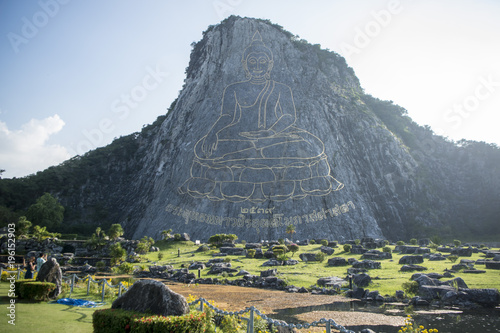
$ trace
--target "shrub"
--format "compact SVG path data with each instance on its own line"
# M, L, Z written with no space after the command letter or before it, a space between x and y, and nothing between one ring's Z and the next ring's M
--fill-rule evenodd
M162 260L164 256L163 252L158 252L158 261L161 261Z
M324 261L326 256L325 253L321 252L317 252L319 253L316 253L315 258L317 261L322 262Z
M400 246L405 245L405 242L400 240L401 241L397 241L396 245Z
M433 242L435 244L439 245L443 242L442 241L441 237L440 237L436 235L435 235L430 238L431 242Z
M461 245L461 241L457 239L456 238L453 242L454 246L456 247L460 247Z
M309 241L309 244L313 245L316 244L315 239L314 241L313 239Z
M110 254L112 258L112 265L115 265L126 258L126 250L122 248L121 244L117 242L117 243L114 244L110 246Z
M350 252L352 247L351 244L344 244L343 247L345 253Z
M201 245L196 251L197 252L206 252L210 250L209 246L205 244Z
M44 282L32 282L31 281L20 284L19 289L19 294L22 295L22 298L30 300L45 301L49 299L49 294L55 290L56 286L54 283Z
M392 253L392 249L388 246L384 246L386 247L383 247L382 251L388 253Z
M174 241L181 241L182 236L178 233L174 234Z
M450 255L446 258L453 263L455 263L457 261L458 257L459 256L454 255Z
M418 291L419 285L417 281L408 281L410 282L405 282L402 284L402 288L404 292L408 295L417 295Z
M328 246L328 240L324 239L321 240L321 245L326 246Z
M293 243L289 245L288 246L288 250L292 252L292 258L296 251L297 252L299 250L299 246L297 244Z
M99 261L97 262L96 263L96 267L97 271L104 271L104 269L106 265L107 264L103 261Z
M279 244L284 244L285 242L286 241L282 238L279 238L278 240Z
M15 288L16 294L19 298L23 298L23 296L21 293L21 285L28 282L35 282L35 279L19 279L14 282L14 286Z
M224 243L229 242L233 242L237 240L239 238L234 234L218 234L214 235L211 235L207 242L213 246L219 247L220 246Z
M98 310L93 313L93 327L95 333L115 333L128 332L141 333L150 332L199 333L209 331L213 331L213 325L206 314L198 311L193 311L189 314L181 316L168 316L146 315L137 312L118 309L106 309L102 310Z
M134 267L131 263L125 262L123 262L118 268L119 272L122 274L130 274L134 271Z
M254 249L248 249L247 252L247 256L250 258L254 258L255 254L256 254L256 250Z
M416 238L412 238L411 240L410 238L410 244L413 245L417 245L418 244L418 240Z
M391 243L387 240L384 240L383 242L384 246L387 246Z

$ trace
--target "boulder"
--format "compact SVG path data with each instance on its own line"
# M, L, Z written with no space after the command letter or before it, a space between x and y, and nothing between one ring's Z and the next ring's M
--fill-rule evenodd
M473 252L471 247L467 247L469 248L454 248L451 250L451 254L453 255L460 256L471 257Z
M263 246L259 243L246 243L245 245L245 249L255 249L259 248L259 249Z
M368 274L362 273L361 274L357 274L353 276L353 282L356 286L360 287L364 287L368 286L371 282L372 281L370 276Z
M312 261L317 261L315 253L301 253L299 256L300 259L305 262Z
M344 284L347 283L345 280L338 277L333 276L331 277L323 277L317 280L317 285L320 286L330 287L339 288Z
M353 268L372 269L381 269L381 263L379 262L374 261L370 260L362 260L364 261L359 261L352 264Z
M41 267L36 279L36 281L54 283L56 286L55 290L51 292L48 296L50 298L55 298L61 293L62 289L62 272L60 266L55 258L49 258Z
M436 254L431 254L428 258L429 261L439 261L446 260L446 257L444 256L440 253L434 253Z
M189 234L185 233L182 233L181 236L181 241L190 241L190 237Z
M392 259L392 254L388 252L384 252L377 250L369 250L362 255L362 259L376 260L387 259Z
M333 248L326 246L321 246L320 251L328 255L332 255L335 251Z
M416 264L423 263L423 257L419 255L415 255L417 256L404 256L400 258L399 263L400 264L404 264L411 265Z
M336 257L328 259L328 266L346 266L348 263L346 259L342 257Z
M193 270L204 269L206 268L205 264L201 262L194 262L190 264L189 269L189 270Z
M364 246L357 245L353 245L350 252L352 254L363 254L369 250L363 247Z
M158 281L152 280L139 280L132 285L126 293L116 299L112 304L112 309L117 309L130 310L145 313L151 313L163 316L179 316L189 313L189 307L187 301L183 296L172 291L164 284Z
M277 272L277 269L268 269L270 270L262 271L261 270L260 275L261 277L276 276Z
M411 265L403 265L400 269L401 272L405 272L422 271L427 270L427 268L419 265L409 264Z
M220 251L221 253L225 253L229 255L246 255L246 251L244 248L230 247L220 247Z
M400 250L401 254L415 254L416 252L419 248L418 246L408 246L404 245L406 246L400 246Z
M485 266L487 269L491 269L500 270L500 261L485 261Z

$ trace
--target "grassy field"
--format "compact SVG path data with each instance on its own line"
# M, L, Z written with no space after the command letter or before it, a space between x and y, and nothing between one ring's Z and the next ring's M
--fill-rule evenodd
M6 307L10 301L8 294L9 283L4 282L0 282L0 317L0 332L37 332L58 333L62 332L81 333L88 333L93 331L92 324L92 315L96 308L83 308L45 302L30 302L16 299L15 308L15 326L8 323L9 317L6 315L8 311ZM101 301L100 296L96 293L89 296L86 295L86 287L80 285L80 288L75 288L71 297L97 301ZM105 304L98 309L109 308L111 305L111 299L105 299Z
M321 245L315 245L300 246L300 250L291 257L291 252L288 257L299 260L299 264L292 266L280 266L276 267L282 279L284 279L290 284L300 287L309 287L316 284L319 277L334 276L345 277L349 266L339 267L328 267L327 262L328 258L335 257L355 258L362 261L361 255L352 254L343 252L343 248L339 246L333 255L326 257L324 262L301 262L298 254L305 252L315 253L320 251ZM205 252L196 252L199 246L191 242L167 242L161 241L156 244L163 255L162 260L158 261L158 252L150 253L145 256L151 263L155 263L159 265L170 264L179 269L183 263L186 267L194 261L207 262L219 250L212 250ZM399 260L403 255L393 252L393 259L380 260L382 269L369 270L368 274L372 277L373 283L368 288L372 290L378 290L383 295L394 295L396 290L401 289L402 284L408 281L414 273L408 272L400 272L399 270L402 265L398 264ZM500 289L500 270L489 270L480 265L474 266L487 272L482 274L471 274L459 272L453 275L463 278L470 288L495 288ZM254 275L259 275L263 271L274 267L263 267L262 264L268 259L254 259L241 256L227 256L231 261L232 267L239 270L243 269ZM445 269L451 269L454 263L447 261L432 261L424 260L423 266L429 269L423 273L437 272L442 274ZM462 258L475 260L484 258L484 254L477 253L469 257ZM218 277L214 275L207 275L209 268L201 271L201 278ZM241 277L228 277L228 280L233 280ZM237 247L244 247L238 243ZM180 249L180 257L177 256ZM459 262L460 257L455 264Z

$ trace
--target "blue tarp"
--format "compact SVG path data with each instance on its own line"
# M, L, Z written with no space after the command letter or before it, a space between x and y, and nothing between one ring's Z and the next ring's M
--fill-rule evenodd
M66 305L84 307L90 308L97 307L101 306L105 304L104 302L96 302L80 299L67 298L58 299L55 303Z

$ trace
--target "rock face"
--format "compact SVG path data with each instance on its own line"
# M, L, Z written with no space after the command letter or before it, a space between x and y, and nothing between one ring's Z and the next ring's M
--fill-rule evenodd
M54 283L56 286L55 290L49 294L49 298L55 298L61 293L62 289L62 272L60 266L55 258L50 258L47 262L43 264L39 271L37 276L36 281Z
M105 216L108 222L121 224L128 238L138 239L145 235L160 239L161 231L169 228L189 233L193 239L205 240L216 233L233 233L250 242L280 238L287 225L294 224L297 239L323 239L398 238L421 226L439 228L442 222L455 227L457 221L481 221L479 232L497 227L498 206L484 198L497 198L500 181L497 168L478 162L498 148L467 142L459 147L410 121L403 108L365 94L353 71L339 55L303 41L280 27L267 21L233 16L216 26L209 27L199 42L194 45L183 89L166 114L140 132L118 139L109 146L71 160L40 175L47 186L39 191L56 193L63 206L72 208L65 217L65 223L93 223L94 216ZM252 51L263 56L265 67L258 70L250 60ZM366 249L373 249L374 242L366 242Z
M130 310L140 312L150 312L154 314L165 316L180 316L189 313L189 307L186 300L183 296L172 291L165 285L163 283L153 280L139 280L134 283L126 293L116 299L112 304L112 309L119 309Z

